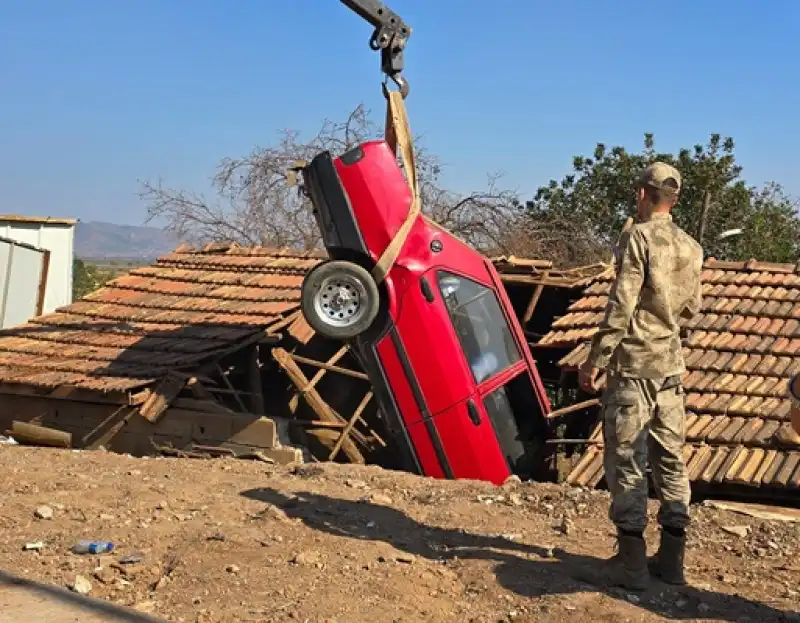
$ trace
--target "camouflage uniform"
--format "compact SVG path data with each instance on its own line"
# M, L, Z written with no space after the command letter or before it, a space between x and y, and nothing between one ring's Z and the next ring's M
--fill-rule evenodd
M611 496L610 517L620 531L639 533L646 527L647 480L644 475L649 454L655 484L661 503L659 522L664 527L682 529L689 523L690 488L683 453L685 438L684 398L681 377L685 369L681 345L679 317L690 318L699 311L701 300L702 249L698 243L676 225L669 214L657 213L645 221L638 221L621 237L616 262L617 276L611 290L604 318L592 343L589 360L594 367L607 370L607 387L603 397L604 468ZM657 163L645 170L646 184L657 186L660 180L672 177L680 183L679 173L668 165Z

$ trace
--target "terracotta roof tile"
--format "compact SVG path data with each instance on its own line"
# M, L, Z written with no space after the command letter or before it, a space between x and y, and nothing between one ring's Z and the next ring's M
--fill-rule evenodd
M776 455L769 467L765 472L760 483L767 486L773 485L776 478L781 468L788 458L788 454L783 453Z
M690 334L684 351L687 369L684 379L687 411L691 414L687 424L687 438L694 443L708 442L709 446L693 446L690 470L692 479L710 483L732 483L784 487L797 480L800 487L800 437L792 435L787 422L791 406L787 396L787 379L800 372L800 265L708 260L702 274L704 294L701 313L685 325ZM613 275L606 274L587 287L584 297L574 302L569 313L557 324L562 346L572 346L573 350L559 361L560 366L573 368L581 364L588 352L587 337L570 342L564 339L589 333L602 317ZM595 312L594 317L573 315L573 312Z
M744 425L731 440L732 443L736 443L749 445L753 438L764 425L766 421L760 418L748 418Z
M698 440L704 439L704 433L707 431L714 421L713 415L699 415L697 419L690 429L687 429L687 436L689 439Z
M307 341L314 333L298 314L300 287L305 274L325 256L319 254L219 244L196 249L184 246L149 266L133 270L71 305L32 320L24 325L0 331L0 384L17 384L50 388L67 385L100 391L128 391L151 384L172 370L190 370L291 315L297 319L284 329L301 341Z
M719 375L712 373L705 373L698 371L701 376L695 382L690 384L687 379L684 386L688 389L692 389L698 391L712 390Z
M718 485L733 484L757 487L780 488L800 486L800 452L758 448L715 446L700 444L687 445L685 455L689 476L692 481ZM603 460L602 447L595 445L587 450L567 477L567 482L574 485L595 487L603 477Z
M777 473L774 480L775 484L784 487L788 486L796 469L800 463L800 452L790 452L786 457L780 469Z

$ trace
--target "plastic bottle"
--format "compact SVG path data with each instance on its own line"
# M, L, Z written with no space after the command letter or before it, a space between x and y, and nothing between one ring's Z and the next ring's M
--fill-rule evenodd
M113 543L106 541L81 540L73 545L72 552L76 554L101 554L113 551L114 547Z

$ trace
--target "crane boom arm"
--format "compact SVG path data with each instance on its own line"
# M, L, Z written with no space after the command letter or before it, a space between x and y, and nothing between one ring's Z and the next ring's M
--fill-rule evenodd
M375 28L368 45L373 49L381 51L381 70L398 85L404 98L408 95L408 83L401 75L404 68L403 54L407 41L411 34L411 29L397 14L377 0L339 0L346 6Z

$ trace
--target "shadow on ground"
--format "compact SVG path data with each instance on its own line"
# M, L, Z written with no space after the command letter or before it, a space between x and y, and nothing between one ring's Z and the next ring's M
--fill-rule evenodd
M438 528L420 523L394 508L363 501L351 501L308 492L296 492L289 496L269 488L258 488L241 492L244 497L278 506L290 517L301 519L308 527L333 535L375 541L383 541L404 552L433 560L452 558L496 561L495 573L501 586L524 597L601 591L616 599L627 601L629 596L623 591L592 586L579 580L581 570L600 563L601 559L519 543L502 537L472 534L458 530ZM655 581L649 591L638 595L638 606L662 617L679 620L696 619L735 621L800 621L796 614L745 598L692 587L674 587ZM537 560L524 557L530 555L541 558Z
M81 613L85 616L101 616L103 621L122 623L164 623L163 619L158 619L123 608L107 602L78 595L60 587L44 584L15 576L0 570L0 588L9 588L30 594L32 593L42 599L69 609L77 614ZM30 617L36 617L37 612L30 612ZM30 622L37 619L31 618Z

